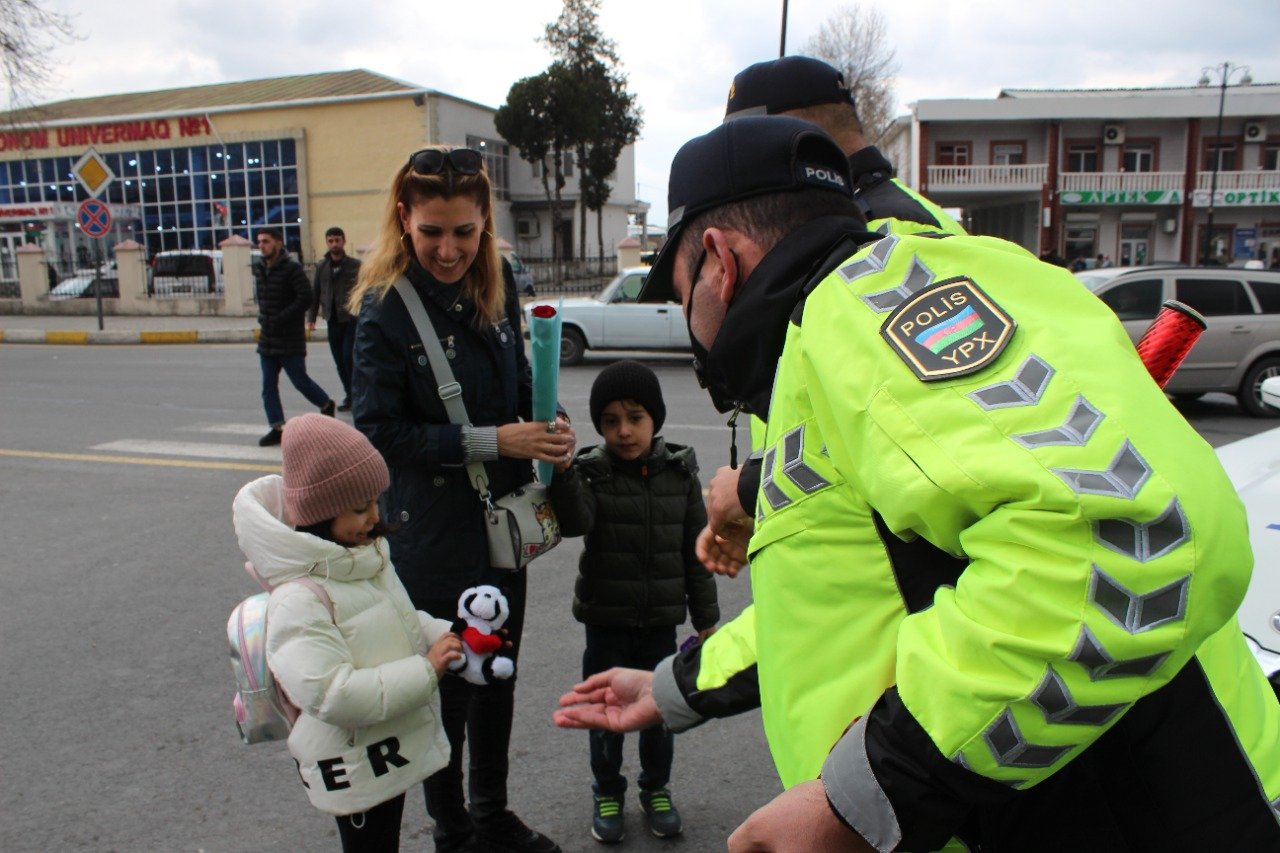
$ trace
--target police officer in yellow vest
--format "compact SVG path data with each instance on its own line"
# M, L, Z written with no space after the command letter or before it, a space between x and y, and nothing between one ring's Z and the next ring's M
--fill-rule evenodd
M898 180L891 162L864 137L852 90L846 86L841 72L822 60L803 56L788 56L747 66L733 78L726 105L725 122L751 115L789 115L814 123L834 139L848 157L855 201L868 221L867 229L883 234L941 233L965 235L964 228L942 209ZM758 453L754 453L741 468L719 469L708 484L709 525L699 539L699 554L712 570L736 575L736 561L721 556L732 553L741 558L739 548L749 531L760 474ZM756 451L762 425L758 418L751 419L752 451ZM715 531L738 541L732 542L714 536Z
M680 148L671 168L669 238L646 284L683 302L700 374L716 402L767 415L764 469L750 551L758 664L754 675L732 672L711 641L663 662L652 674L618 669L592 677L564 697L555 721L565 727L641 728L660 719L677 731L746 706L756 681L769 746L786 791L750 817L730 838L729 850L934 850L957 840L980 850L1280 850L1280 708L1234 619L1251 571L1245 514L1215 456L1152 382L1115 316L1067 273L998 238L868 234L848 191L849 171L840 148L811 124L780 116L731 121Z

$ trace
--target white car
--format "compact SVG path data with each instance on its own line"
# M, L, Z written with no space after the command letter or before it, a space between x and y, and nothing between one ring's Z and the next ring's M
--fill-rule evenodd
M587 350L627 350L688 351L690 347L687 329L680 305L676 303L640 303L636 300L650 268L642 266L624 269L594 297L577 297L560 300L536 300L525 306L524 323L527 337L533 305L546 304L559 309L562 321L560 365L565 366L580 364Z
M94 283L96 277L92 269L87 270L77 270L76 274L63 279L49 291L48 299L55 301L76 298L95 298ZM103 298L115 298L119 296L118 272L116 266L116 259L102 263L100 268L101 290Z
M1217 448L1217 454L1246 508L1254 560L1253 576L1238 614L1239 622L1251 649L1280 695L1280 429L1273 429ZM1280 377L1263 382L1263 393L1280 404Z

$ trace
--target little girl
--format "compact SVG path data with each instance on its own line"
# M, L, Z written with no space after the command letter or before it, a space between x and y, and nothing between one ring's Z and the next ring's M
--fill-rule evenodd
M388 468L362 433L331 417L310 413L287 421L282 434L283 474L263 477L244 486L233 502L234 525L241 548L272 590L267 613L267 661L277 681L301 711L287 742L313 806L336 816L344 851L397 850L405 791L448 764L449 744L439 720L438 681L451 661L463 657L459 638L449 630L452 623L415 610L388 557L376 500L389 484ZM325 587L333 609L306 585L286 581L308 575Z

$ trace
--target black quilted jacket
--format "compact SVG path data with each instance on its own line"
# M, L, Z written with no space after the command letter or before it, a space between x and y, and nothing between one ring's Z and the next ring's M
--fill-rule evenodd
M648 627L682 624L689 613L696 631L714 626L720 618L714 579L693 554L696 538L707 522L694 449L665 443L659 436L647 458L628 463L610 455L602 445L581 450L569 471L554 476L549 492L564 536L586 535L573 602L573 614L582 624Z

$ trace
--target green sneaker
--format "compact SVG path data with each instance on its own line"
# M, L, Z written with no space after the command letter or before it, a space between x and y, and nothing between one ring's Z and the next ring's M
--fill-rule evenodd
M669 790L662 788L649 791L640 791L640 801L652 834L660 838L672 838L682 833L682 818L672 802Z
M617 843L623 840L624 834L624 818L622 810L622 798L610 796L595 796L592 826L592 837L599 842L609 844Z

